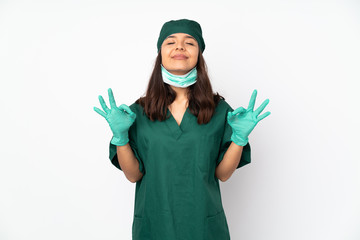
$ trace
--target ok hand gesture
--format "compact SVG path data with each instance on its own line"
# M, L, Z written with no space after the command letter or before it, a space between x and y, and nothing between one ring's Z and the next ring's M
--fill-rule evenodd
M120 146L126 145L129 141L128 136L128 131L130 127L136 119L136 115L127 105L123 104L118 107L117 108L116 104L111 87L108 90L109 100L111 108L110 109L107 107L103 98L100 94L98 97L101 105L104 111L103 111L96 107L93 107L95 111L106 119L113 133L113 137L111 143L115 145Z
M248 142L248 137L251 132L259 121L270 115L270 111L265 113L260 116L258 116L263 110L269 102L269 99L267 99L254 111L253 111L257 94L256 88L253 92L247 109L240 107L232 112L228 112L227 120L233 131L231 138L233 142L240 146L245 146Z

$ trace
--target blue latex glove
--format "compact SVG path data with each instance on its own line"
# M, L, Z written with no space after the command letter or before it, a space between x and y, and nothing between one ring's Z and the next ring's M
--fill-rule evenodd
M99 96L99 100L102 107L105 112L101 111L98 107L94 107L94 110L106 119L113 133L113 136L110 142L115 145L120 146L126 145L129 141L128 135L128 131L131 126L136 119L136 115L127 105L123 104L118 107L117 108L116 104L111 87L110 89L109 87L108 92L111 109L107 107L103 98L100 94Z
M258 117L258 116L263 110L269 102L269 99L266 99L254 112L253 110L257 94L257 90L255 89L252 94L249 104L248 109L244 109L242 106L238 108L232 112L228 112L227 120L233 131L231 138L233 142L240 146L245 146L248 142L248 137L251 132L259 121L270 115L270 112L267 112Z

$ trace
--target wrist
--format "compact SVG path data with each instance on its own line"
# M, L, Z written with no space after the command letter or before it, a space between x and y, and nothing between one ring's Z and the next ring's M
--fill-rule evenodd
M128 134L127 132L125 133L113 135L112 140L111 138L111 143L117 146L123 146L127 144L129 141Z
M233 133L231 137L231 141L232 141L236 144L240 146L245 146L248 142L248 137L244 138L237 135Z

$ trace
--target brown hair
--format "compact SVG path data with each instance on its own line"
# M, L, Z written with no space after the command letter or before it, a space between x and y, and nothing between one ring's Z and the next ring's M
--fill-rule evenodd
M221 95L213 93L211 84L207 72L207 67L201 51L199 51L197 65L197 82L194 84L188 87L188 97L189 103L188 107L192 114L196 116L198 124L205 124L209 122L214 113L216 107L220 99L225 99ZM152 122L156 119L160 121L167 119L166 117L167 107L176 99L176 93L168 84L163 82L161 71L161 52L160 50L155 61L155 65L149 81L145 96L136 100L136 103L140 104L144 109L145 113Z

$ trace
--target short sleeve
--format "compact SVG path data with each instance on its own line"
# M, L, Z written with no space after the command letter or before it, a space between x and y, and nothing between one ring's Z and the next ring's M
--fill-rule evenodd
M139 163L139 170L144 174L145 174L145 170L143 162L141 158L138 150L137 139L137 123L138 121L136 120L139 116L140 117L137 111L135 111L135 104L134 104L130 106L130 109L137 114L137 118L135 120L135 121L131 127L129 129L129 133L128 131L129 137L129 143L132 150L135 156ZM110 158L112 164L120 170L122 170L119 164L117 156L117 146L113 144L110 141L109 150L109 160Z
M231 126L227 123L227 114L229 111L233 111L233 110L229 105L229 107L226 112L225 119L224 133L223 134L220 147L219 154L217 161L217 165L221 162L227 150L232 142L231 140L232 130ZM249 142L243 147L241 158L241 159L237 167L237 169L251 162L251 150Z

